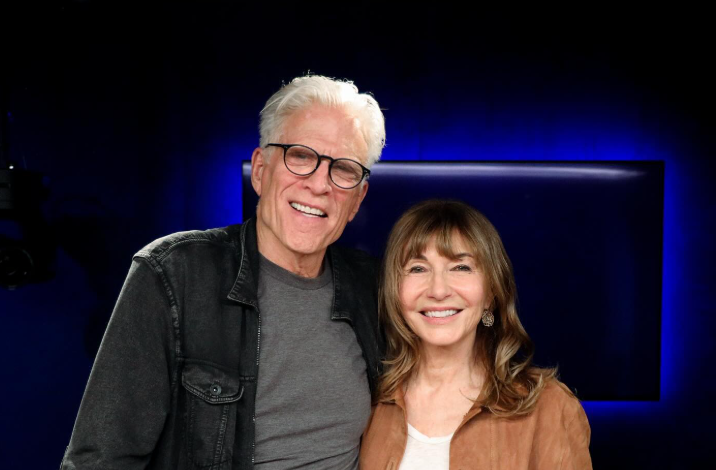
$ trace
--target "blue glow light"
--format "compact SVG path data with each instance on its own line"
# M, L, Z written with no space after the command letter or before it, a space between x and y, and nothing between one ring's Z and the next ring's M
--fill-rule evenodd
M637 170L628 170L609 167L597 168L570 168L557 165L525 165L518 167L511 166L510 173L514 177L537 178L598 178L609 179L634 177L642 174ZM442 168L439 164L421 163L422 164L406 165L412 173L440 176ZM497 163L481 166L479 170L470 167L471 171L465 173L474 175L475 173L486 176L504 177L503 165ZM390 175L399 170L388 165L375 168L372 175ZM459 164L450 170L451 174L460 168Z
M684 246L684 234L679 232L679 208L685 203L681 199L686 182L679 174L678 143L670 142L664 137L651 135L635 122L636 117L627 113L626 117L598 122L561 120L537 123L533 121L521 124L532 128L528 131L514 126L482 128L486 124L475 119L467 122L456 119L461 125L439 126L429 131L431 125L413 116L392 116L393 120L403 120L397 133L388 129L389 140L381 161L426 161L425 171L435 171L427 162L470 160L494 163L496 169L501 161L549 162L570 161L608 162L614 161L660 160L665 162L666 171L664 194L663 269L661 340L660 401L599 401L585 402L584 407L592 418L599 419L619 416L624 419L636 415L660 416L676 399L680 391L679 365L686 361L677 351L685 349L687 335L679 333L683 328L675 314L677 310L676 301L685 281L679 279L679 246ZM232 216L237 222L241 204L239 166L231 164L237 173L217 172L211 184L215 187L225 186L223 194L231 196L233 209ZM566 171L557 164L552 166L524 166L525 177L582 177L581 171ZM603 169L584 169L595 177L594 172L606 178L627 178L632 176L629 171L616 170L605 165ZM252 143L233 153L232 158L246 160ZM379 171L390 172L390 166L386 165ZM226 212L221 212L221 217L226 217Z

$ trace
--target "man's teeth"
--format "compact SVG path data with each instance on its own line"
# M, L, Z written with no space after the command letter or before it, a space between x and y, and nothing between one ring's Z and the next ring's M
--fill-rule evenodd
M444 310L440 311L427 311L423 312L424 315L431 318L442 318L454 315L454 314L458 313L458 310Z
M311 215L313 215L321 217L325 217L325 213L322 211L318 209L303 205L294 202L290 204L293 208L301 212Z

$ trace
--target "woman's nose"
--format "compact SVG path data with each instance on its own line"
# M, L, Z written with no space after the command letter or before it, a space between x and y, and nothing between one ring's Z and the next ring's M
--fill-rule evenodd
M449 297L452 291L448 280L445 273L439 272L435 272L431 277L430 282L427 293L429 297L439 300Z

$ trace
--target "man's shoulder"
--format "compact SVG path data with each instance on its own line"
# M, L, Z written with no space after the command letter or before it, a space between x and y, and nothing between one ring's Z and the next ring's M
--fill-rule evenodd
M197 230L177 232L157 239L145 246L135 254L133 258L146 258L160 263L170 256L182 256L194 252L197 247L205 247L211 250L231 250L235 252L240 243L240 232L245 225L237 224L225 227L203 230Z
M331 246L333 256L338 256L345 262L349 269L361 271L361 270L378 271L380 267L380 260L372 255L359 249L342 246L336 244Z

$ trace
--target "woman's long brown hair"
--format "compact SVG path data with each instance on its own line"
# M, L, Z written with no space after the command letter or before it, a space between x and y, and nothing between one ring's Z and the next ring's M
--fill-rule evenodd
M492 327L478 325L475 343L475 360L484 368L486 378L481 395L484 400L483 405L499 416L509 416L527 414L533 409L546 382L556 376L556 369L539 369L532 365L534 346L517 316L516 303L517 296L512 266L497 231L485 216L465 203L449 200L429 200L416 205L403 214L391 231L383 264L382 281L379 295L380 315L385 328L387 347L384 371L378 390L378 401L388 400L395 392L417 369L420 357L420 340L410 328L401 313L400 288L404 267L409 259L422 254L430 243L434 243L439 254L448 258L455 258L454 246L457 236L471 251L484 275L487 291L494 297L491 306L495 320Z

